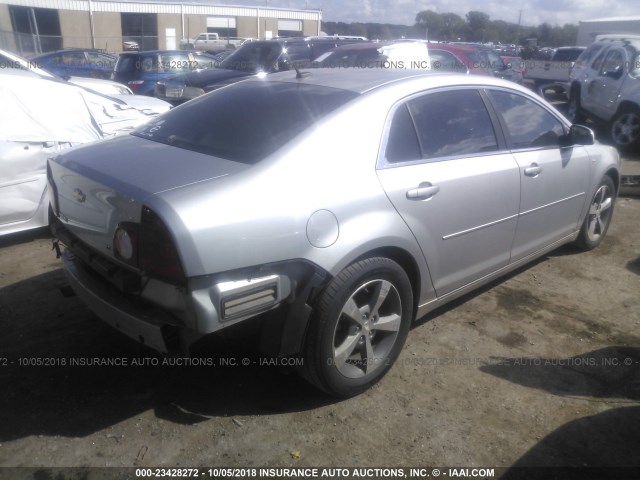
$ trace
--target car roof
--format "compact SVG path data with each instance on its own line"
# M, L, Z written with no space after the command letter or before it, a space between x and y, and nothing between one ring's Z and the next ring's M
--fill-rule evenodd
M420 78L424 79L425 88L447 87L451 85L490 86L505 87L526 92L528 91L512 82L492 77L483 77L458 74L416 70L370 68L362 69L358 68L348 69L320 68L316 69L300 69L300 76L294 70L270 74L263 78L253 78L245 81L298 82L331 88L348 90L361 94L388 85Z
M640 50L640 36L636 35L626 34L604 34L600 35L596 35L595 42L618 43L627 45L631 45L636 48Z
M68 48L59 50L52 51L40 54L30 57L31 59L35 59L42 58L56 54L79 52L98 53L112 57L116 59L116 56L103 50L98 49L84 48Z
M134 51L124 52L120 53L120 56L131 55L157 54L186 54L191 53L191 51L185 50L146 50L144 51Z

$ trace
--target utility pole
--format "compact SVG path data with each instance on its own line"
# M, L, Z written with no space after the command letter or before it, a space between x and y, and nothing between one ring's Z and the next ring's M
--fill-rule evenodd
M519 14L518 24L516 42L516 51L517 51L519 44L519 38L521 25L522 9L520 9Z

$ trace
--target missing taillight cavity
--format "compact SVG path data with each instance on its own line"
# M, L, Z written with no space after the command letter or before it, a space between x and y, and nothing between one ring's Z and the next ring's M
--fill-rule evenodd
M138 267L149 275L174 284L182 284L185 280L184 274L177 249L167 228L161 219L149 207L143 207L138 243Z

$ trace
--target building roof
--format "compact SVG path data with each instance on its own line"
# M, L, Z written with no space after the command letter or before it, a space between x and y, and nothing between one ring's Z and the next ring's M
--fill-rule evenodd
M619 17L601 18L597 19L581 20L580 23L594 23L617 22L640 22L640 16L633 17Z
M322 12L318 10L289 9L258 6L241 6L218 4L214 5L206 0L190 0L186 1L172 0L41 0L8 0L9 5L65 10L103 12L150 13L210 15L223 16L258 16L262 18L272 18L298 20L312 20L317 21L321 20Z

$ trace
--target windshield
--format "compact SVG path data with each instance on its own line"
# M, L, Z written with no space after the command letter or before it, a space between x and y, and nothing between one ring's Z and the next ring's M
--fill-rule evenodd
M255 164L284 145L320 119L357 96L355 92L309 84L286 82L245 81L213 92L193 100L139 128L134 135L177 147L248 164Z
M283 50L281 45L277 43L271 43L267 44L260 42L252 42L244 45L239 48L220 63L219 68L224 69L244 71L254 73L262 71L269 71L273 70L277 61Z

